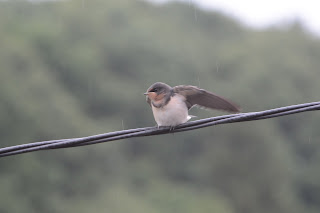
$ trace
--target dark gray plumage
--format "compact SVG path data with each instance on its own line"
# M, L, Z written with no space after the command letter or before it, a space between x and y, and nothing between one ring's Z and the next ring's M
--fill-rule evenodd
M239 112L240 108L235 104L224 98L215 94L199 88L194 86L180 85L181 86L177 86L173 87L173 89L174 93L178 93L186 97L186 103L189 110L192 106L196 105L207 108L226 111L231 112Z

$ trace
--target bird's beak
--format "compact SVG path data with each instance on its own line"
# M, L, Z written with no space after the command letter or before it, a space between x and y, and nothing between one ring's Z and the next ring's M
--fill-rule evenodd
M146 92L145 94L144 92L144 95L148 95L149 93L150 92Z

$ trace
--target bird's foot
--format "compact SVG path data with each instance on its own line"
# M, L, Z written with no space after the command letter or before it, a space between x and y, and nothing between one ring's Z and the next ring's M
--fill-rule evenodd
M170 126L169 132L170 130L170 132L174 131L176 126Z
M175 130L176 126L161 126L157 125L156 127L158 130L161 129L165 129L169 128L170 133L171 132Z

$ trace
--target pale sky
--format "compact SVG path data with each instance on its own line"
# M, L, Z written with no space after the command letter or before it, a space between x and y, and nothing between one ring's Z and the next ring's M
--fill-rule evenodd
M309 30L316 33L320 36L320 1L314 0L271 0L267 1L247 0L179 0L188 3L192 2L197 4L201 7L207 9L219 10L226 14L230 14L231 16L239 18L243 22L250 26L261 28L276 24L282 22L286 22L297 19L301 20ZM169 0L151 0L157 2L165 2Z

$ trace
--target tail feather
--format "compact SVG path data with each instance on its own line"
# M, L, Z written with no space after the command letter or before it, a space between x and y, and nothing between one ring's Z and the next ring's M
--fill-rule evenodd
M198 116L188 115L187 118L189 121L192 117L193 118Z

